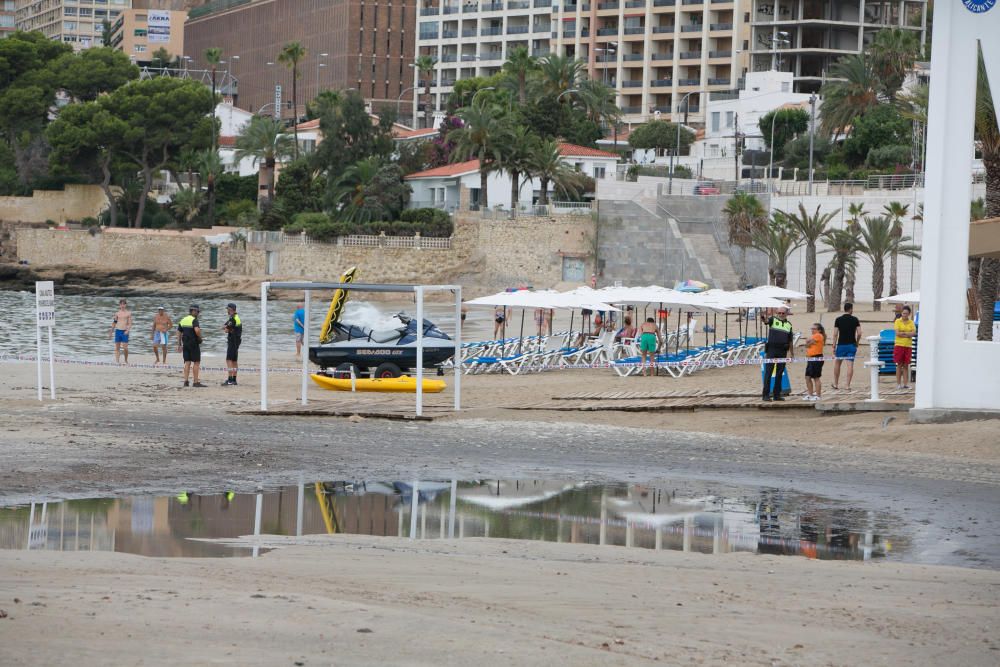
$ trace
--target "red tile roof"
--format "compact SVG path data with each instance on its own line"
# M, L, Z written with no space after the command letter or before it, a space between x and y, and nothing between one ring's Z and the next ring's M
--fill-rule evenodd
M617 154L593 148L566 143L560 143L559 148L560 154L565 157L589 157L615 159L619 157Z
M320 123L320 119L315 119L304 122L297 125L297 129L301 131L304 130L312 130L319 129Z
M221 136L221 134L218 138L218 145L221 147L233 147L236 142L236 136Z
M441 177L453 177L478 172L480 167L478 159L469 161L446 165L419 172L413 173L405 177L407 179L430 178Z
M439 130L435 128L425 128L406 130L397 130L395 127L393 131L394 138L403 140L434 136L439 135Z

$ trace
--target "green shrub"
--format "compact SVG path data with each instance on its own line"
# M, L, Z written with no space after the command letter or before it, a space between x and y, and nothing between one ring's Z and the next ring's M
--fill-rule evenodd
M670 176L670 168L667 166L651 166L635 165L637 175L656 177L661 177L665 178ZM693 178L693 173L691 169L682 165L675 165L673 172L674 178L683 178L688 179Z
M383 233L388 236L414 236L418 233L425 237L450 237L453 231L453 223L449 213L438 209L427 208L403 210L400 221L380 221L361 223L343 220L331 220L326 214L305 212L295 215L291 224L285 226L283 230L289 233L304 232L311 238L322 241L329 241L339 237L353 235L378 235Z
M216 223L226 225L234 225L243 224L239 221L244 218L249 214L257 212L257 206L255 202L249 199L240 199L228 202L216 208Z
M893 169L900 165L909 166L912 156L910 145L887 145L870 149L866 159L866 166L877 169Z

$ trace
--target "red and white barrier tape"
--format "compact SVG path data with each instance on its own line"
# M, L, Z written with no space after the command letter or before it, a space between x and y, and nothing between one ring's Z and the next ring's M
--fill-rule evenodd
M92 367L105 367L129 369L169 370L182 371L183 365L177 365L138 363L121 364L111 361L58 358L54 360L56 364L77 365ZM36 355L22 355L0 354L0 363L36 362ZM301 368L268 367L268 372L287 373L301 373ZM201 365L199 370L211 372L228 372L228 367L213 367ZM260 373L260 367L245 367L241 366L238 370L243 373ZM47 364L48 358L43 356L42 361Z

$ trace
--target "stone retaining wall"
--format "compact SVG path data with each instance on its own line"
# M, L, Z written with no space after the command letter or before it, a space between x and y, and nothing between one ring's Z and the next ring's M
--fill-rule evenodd
M334 280L349 266L359 267L359 280L374 283L456 283L471 287L475 293L524 284L550 288L562 282L564 256L585 262L587 277L593 271L595 223L591 216L528 217L515 220L483 220L474 214L457 217L451 249L346 247L333 244L288 242L276 244L227 243L218 247L218 273L226 278L265 280L299 279ZM96 266L106 269L151 269L162 273L189 276L209 271L211 246L201 237L160 232L101 233L93 235L85 230L17 229L17 257L39 266Z
M88 217L97 217L107 206L107 199L102 189L95 185L66 185L63 191L34 191L32 195L27 197L7 196L0 197L0 221L30 223L43 223L49 220L62 224L69 221L78 221Z

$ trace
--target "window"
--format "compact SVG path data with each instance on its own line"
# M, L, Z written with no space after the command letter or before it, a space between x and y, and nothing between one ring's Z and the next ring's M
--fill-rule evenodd
M562 280L569 282L583 282L585 279L585 264L583 258L573 257L562 257Z
M721 115L720 112L711 112L711 131L714 133L720 131L720 119Z
M581 162L578 162L574 163L574 169L578 172L583 172L584 166L585 165Z
M594 179L604 179L606 174L606 168L603 166L595 166L594 168L593 175Z
M75 16L77 13L77 9L74 7L64 7L64 15L67 16Z
M64 21L63 29L67 31L73 31L77 30L77 23L74 21Z
M145 14L137 14L134 19L138 22L147 22L147 15Z
M734 118L734 112L730 111L726 111L726 128L733 128Z
M83 17L91 17L94 11L90 8L80 8L79 11L79 15Z
M137 53L144 53L146 50L146 45L136 44L134 47L134 51Z

